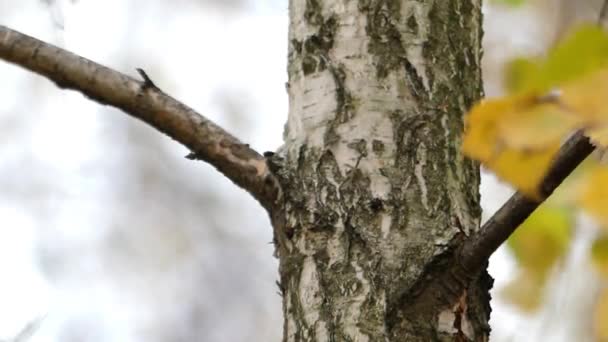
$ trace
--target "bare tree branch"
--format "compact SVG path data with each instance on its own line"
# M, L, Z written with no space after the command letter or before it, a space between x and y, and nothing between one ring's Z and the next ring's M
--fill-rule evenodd
M271 209L279 192L278 183L268 168L264 157L208 119L163 92L146 76L143 82L59 48L0 25L0 59L13 63L39 74L53 81L61 88L73 89L102 104L114 106L135 117L151 125L184 145L192 151L189 158L202 160L212 165L236 184L251 193L267 210ZM145 75L142 70L140 74Z

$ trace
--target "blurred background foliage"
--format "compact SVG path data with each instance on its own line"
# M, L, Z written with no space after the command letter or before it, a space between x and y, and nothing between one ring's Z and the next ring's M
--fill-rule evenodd
M266 215L256 202L206 164L184 159L185 149L145 125L113 109L93 103L78 94L59 90L52 83L6 63L0 63L0 273L0 339L35 341L280 341L282 331L281 302L276 289L277 261L272 257L271 230ZM52 43L136 77L135 67L143 67L162 89L219 123L260 151L275 150L280 144L287 108L284 86L286 80L287 0L54 0L0 0L0 23ZM569 205L570 192L561 190L542 207L491 260L490 271L495 278L491 341L591 341L607 338L608 296L601 289L607 286L608 242L604 229ZM507 67L517 58L541 56L574 25L586 21L597 21L601 0L493 0L484 3L484 82L487 96L503 95L506 82L514 76ZM485 220L506 200L513 191L485 172L481 189Z

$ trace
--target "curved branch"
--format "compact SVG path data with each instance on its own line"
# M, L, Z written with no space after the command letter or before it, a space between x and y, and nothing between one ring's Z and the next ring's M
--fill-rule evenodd
M239 186L252 194L267 210L271 209L279 191L278 184L269 170L264 157L208 119L163 92L141 71L143 82L59 48L0 25L0 59L13 63L48 78L62 88L73 89L102 104L114 106L154 127L184 145L192 151L189 158L206 161Z

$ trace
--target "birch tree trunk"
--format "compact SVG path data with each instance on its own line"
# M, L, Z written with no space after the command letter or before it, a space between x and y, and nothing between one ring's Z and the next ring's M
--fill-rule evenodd
M269 161L283 188L280 209L272 220L279 235L280 285L284 298L284 341L487 341L489 333L489 290L492 279L485 273L464 280L466 292L448 294L450 287L431 293L422 290L438 275L433 272L450 261L453 249L478 228L480 219L478 166L463 157L460 151L464 112L482 95L480 63L481 53L481 0L290 0L288 87L290 105L284 145ZM454 302L436 300L445 296L459 298Z

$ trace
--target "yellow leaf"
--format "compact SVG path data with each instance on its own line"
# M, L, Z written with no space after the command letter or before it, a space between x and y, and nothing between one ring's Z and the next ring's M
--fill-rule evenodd
M608 226L608 167L598 165L587 177L584 184L581 186L581 190L579 196L579 200L580 206L601 223Z
M482 101L472 109L466 119L467 125L462 147L465 154L470 157L480 161L500 177L513 185L519 190L532 197L537 197L538 187L559 148L563 136L579 125L578 118L563 110L556 104L549 101L543 101L533 95L517 95L500 99Z
M513 149L505 149L496 153L494 158L486 162L485 166L494 171L498 177L510 183L520 191L531 198L537 199L539 196L539 185L546 173L551 163L559 149L559 143L557 143L542 149L538 149L530 152Z
M500 290L499 295L507 301L525 312L531 312L538 308L542 302L546 279L544 276L540 276L527 270L522 270L518 275Z
M608 322L608 290L604 289L597 300L596 305L594 312L594 327L595 337L597 341L604 341L608 340L608 324L605 323Z
M596 146L603 147L608 147L608 125L604 126L602 126L595 128L589 129L586 131L586 135L590 138L591 142Z
M577 114L584 123L585 127L602 126L608 125L608 69L603 69L562 87L559 99L565 109Z
M520 107L518 111L497 122L499 135L506 145L515 149L528 150L532 150L549 146L559 144L562 138L578 127L582 124L582 119L575 115L560 108L559 104L553 103L532 103L525 107Z
M569 207L578 206L579 204L578 194L583 185L587 183L587 177L591 171L597 167L598 163L597 158L586 158L557 188L549 198L544 202L553 206Z
M507 115L515 110L515 105L513 100L507 99L499 99L495 100L483 100L473 107L466 118L466 123L465 136L463 142L463 150L468 156L484 162L489 160L495 155L496 145L502 144L499 140L497 122L503 116Z
M591 259L592 263L597 271L604 277L608 277L608 236L602 236L594 241L591 248Z
M510 89L516 94L500 99L483 101L472 108L468 115L462 149L467 156L480 161L499 176L530 197L537 198L539 185L546 173L564 138L575 130L583 128L598 141L603 142L594 130L601 127L608 127L608 35L593 25L586 25L573 32L550 52L545 60L516 60L511 65L511 77L506 78Z
M520 266L526 269L530 272L539 276L544 276L560 257L562 257L567 249L571 239L571 230L573 219L571 210L567 208L555 207L543 204L523 223L507 241L507 245L513 253Z

